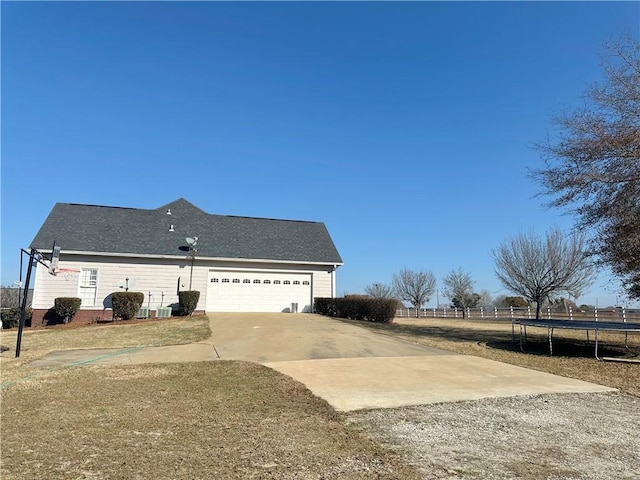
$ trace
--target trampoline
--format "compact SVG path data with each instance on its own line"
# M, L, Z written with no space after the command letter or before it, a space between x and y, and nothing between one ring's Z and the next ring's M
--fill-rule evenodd
M515 344L515 325L519 325L520 331L520 348L524 353L523 342L523 333L526 343L526 326L534 327L547 328L548 332L549 350L549 354L553 356L553 333L554 329L560 329L583 330L587 331L587 341L589 338L589 330L595 331L595 350L594 355L597 360L602 360L598 354L598 331L621 332L625 333L625 348L629 350L627 341L629 332L636 332L640 333L640 323L600 321L564 320L554 319L512 319L512 339Z

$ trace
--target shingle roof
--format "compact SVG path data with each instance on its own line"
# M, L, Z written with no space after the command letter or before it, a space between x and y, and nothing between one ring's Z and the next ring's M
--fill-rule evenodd
M298 221L217 215L207 213L181 198L156 209L142 209L63 203L56 204L32 242L31 247L45 252L50 251L54 241L60 246L63 252L76 251L144 255L169 255L184 256L187 244L184 238L197 236L197 256L202 257L275 260L340 264L342 260L323 222ZM169 231L172 224L174 231Z

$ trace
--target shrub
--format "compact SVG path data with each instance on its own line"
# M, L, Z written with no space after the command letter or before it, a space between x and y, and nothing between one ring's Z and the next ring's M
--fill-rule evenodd
M335 298L325 298L319 297L314 299L314 312L321 315L333 317L337 316L335 309Z
M379 299L366 296L356 295L350 295L343 298L316 298L314 302L314 311L319 314L327 316L375 322L387 323L392 321L398 307L398 302L394 299Z
M20 319L21 313L21 308L16 307L3 310L0 315L2 323L2 328L15 328L19 326ZM28 307L25 311L25 324L31 319L32 313L32 309Z
M76 297L59 297L54 299L54 310L58 316L62 318L65 324L69 323L77 313L80 308L81 303L81 299Z
M186 316L192 314L195 310L197 306L201 292L197 291L190 290L188 291L178 291L179 307L180 315Z
M112 309L114 318L119 318L125 320L133 318L141 307L144 301L144 294L141 292L114 292L112 295Z

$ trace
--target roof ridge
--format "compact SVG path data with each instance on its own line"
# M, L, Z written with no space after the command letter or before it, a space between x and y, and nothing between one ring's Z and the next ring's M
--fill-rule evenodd
M90 207L105 208L119 209L134 210L143 210L143 209L132 207L113 206L107 205L87 204L83 203L65 202L60 202L57 204L61 205L84 206Z
M309 223L321 223L323 222L308 220L285 219L281 218L263 217L236 215L211 214L211 215L230 218L251 219L262 220L281 221L286 222Z

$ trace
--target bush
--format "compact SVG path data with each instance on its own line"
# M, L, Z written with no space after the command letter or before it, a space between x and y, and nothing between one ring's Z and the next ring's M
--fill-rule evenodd
M2 311L0 315L2 323L2 328L15 328L19 326L20 319L21 313L21 308L13 307ZM32 313L32 309L28 307L25 311L25 324L31 319Z
M141 292L114 292L112 295L112 309L114 318L119 318L123 320L128 320L134 317L144 302L144 294Z
M180 315L186 316L192 314L195 310L199 300L200 292L191 290L189 291L178 291L179 307Z
M356 295L350 295L343 298L316 298L314 302L314 311L319 314L327 316L344 318L356 320L362 320L374 322L387 323L392 321L398 308L398 302L394 299L379 299L366 296Z
M81 299L76 297L59 297L54 299L54 310L58 316L62 318L65 324L69 323L77 313L79 311L81 304Z

